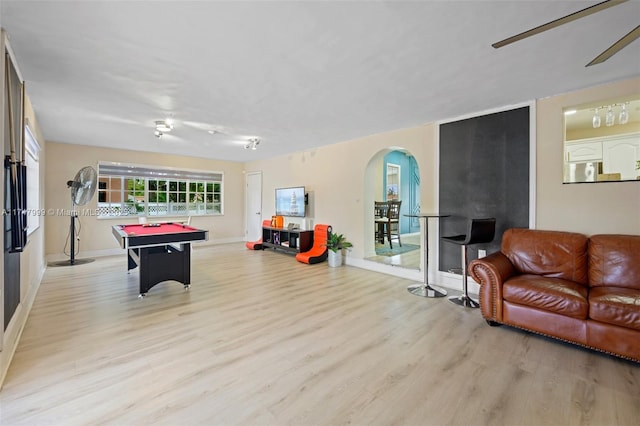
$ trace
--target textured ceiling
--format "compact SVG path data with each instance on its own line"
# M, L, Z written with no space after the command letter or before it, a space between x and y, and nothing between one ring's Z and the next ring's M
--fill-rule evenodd
M586 63L639 24L640 1L634 0L496 50L491 43L596 3L592 1L251 1L1 1L0 23L6 30L46 139L50 141L169 153L237 161L267 158L387 131L419 125L640 75L640 40L633 43L603 64L585 68ZM158 140L153 134L153 121L173 117L175 130ZM262 139L257 151L243 149L249 137Z

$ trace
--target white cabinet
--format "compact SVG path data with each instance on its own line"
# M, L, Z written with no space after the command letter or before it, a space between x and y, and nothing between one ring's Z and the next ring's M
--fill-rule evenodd
M571 143L566 145L565 150L565 162L589 162L602 160L603 150L602 142L584 142L580 143Z
M603 173L621 173L621 180L633 180L640 174L640 170L636 170L636 161L640 160L640 135L628 135L630 136L616 138L615 140L604 141L602 144Z

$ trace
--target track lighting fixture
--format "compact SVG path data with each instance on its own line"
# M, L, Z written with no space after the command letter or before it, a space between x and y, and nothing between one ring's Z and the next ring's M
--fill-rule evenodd
M619 114L619 124L627 124L629 120L629 114L626 108L626 104L628 103L624 103L622 104L621 105L621 110Z
M600 106L594 109L594 115L592 119L592 124L593 128L599 128L601 124L601 119L599 111L606 108L607 111L605 115L605 125L608 127L615 125L616 114L614 110L616 107L620 107L621 109L618 116L618 124L627 124L629 120L629 113L626 107L629 102L625 102L625 103Z
M599 113L599 108L595 108L594 117L593 115L592 124L593 128L599 128L601 124L601 119Z
M607 127L608 127L612 126L615 122L615 116L611 105L610 105L605 116L605 123Z
M256 150L258 145L260 144L260 139L256 138L251 138L246 144L244 147L246 149Z
M170 132L173 128L173 122L170 120L159 120L155 122L155 126L156 130L161 132L164 133Z
M173 123L172 121L168 119L169 120L161 120L155 121L155 129L154 134L157 138L161 138L165 132L166 134L172 130L173 130Z

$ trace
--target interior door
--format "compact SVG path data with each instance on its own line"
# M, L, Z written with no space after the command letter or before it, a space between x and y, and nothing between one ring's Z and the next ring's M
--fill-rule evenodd
M245 180L246 178L245 207L246 205L245 216L246 223L245 225L246 233L245 237L247 241L255 241L261 238L262 234L262 215L261 211L262 191L262 176L261 172L252 172L246 174Z

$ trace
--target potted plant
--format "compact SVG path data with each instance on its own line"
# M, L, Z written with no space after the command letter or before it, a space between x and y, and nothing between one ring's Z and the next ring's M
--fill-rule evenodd
M328 256L328 262L330 267L336 267L342 265L343 251L345 249L349 249L352 247L352 243L348 242L343 234L339 234L331 232L329 236L325 245L329 249Z

